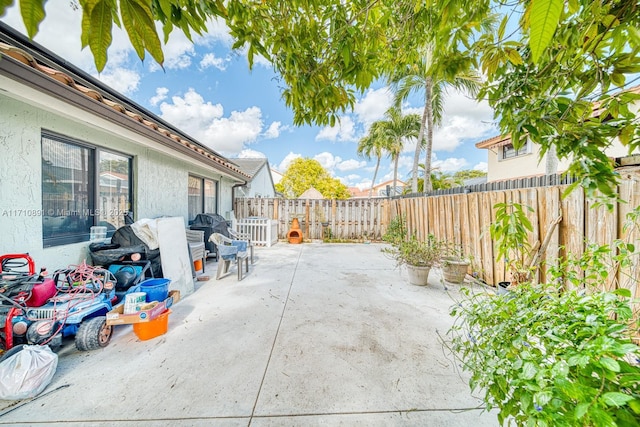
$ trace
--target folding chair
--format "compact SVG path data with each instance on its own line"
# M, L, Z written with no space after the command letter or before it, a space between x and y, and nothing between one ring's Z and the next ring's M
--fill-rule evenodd
M218 252L218 266L216 278L218 280L228 273L231 262L235 260L237 268L238 280L242 280L243 274L242 264L244 262L247 274L249 270L249 256L247 253L247 241L229 239L225 236L219 233L212 233L209 240L216 244Z

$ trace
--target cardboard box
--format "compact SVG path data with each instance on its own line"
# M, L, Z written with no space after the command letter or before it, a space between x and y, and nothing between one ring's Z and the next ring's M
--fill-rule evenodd
M107 325L112 325L131 324L148 322L155 319L174 304L180 300L180 291L172 290L163 302L149 303L154 305L145 310L130 314L124 314L124 303L119 304L106 314L106 321Z

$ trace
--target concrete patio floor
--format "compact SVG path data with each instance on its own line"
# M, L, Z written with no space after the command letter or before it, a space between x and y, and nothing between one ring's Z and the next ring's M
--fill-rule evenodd
M109 347L93 352L78 352L71 343L61 350L56 377L42 395L29 403L0 401L0 425L157 426L470 426L498 426L496 415L481 410L481 401L470 394L466 379L437 337L445 335L453 321L448 314L459 286L442 284L437 270L432 270L429 287L408 285L405 269L399 270L380 251L382 245L309 243L294 245L281 242L270 248L256 248L256 261L243 281L238 282L235 273L215 281L216 262L207 263L208 282L198 282L196 291L172 307L167 335L140 342L129 325L117 326Z

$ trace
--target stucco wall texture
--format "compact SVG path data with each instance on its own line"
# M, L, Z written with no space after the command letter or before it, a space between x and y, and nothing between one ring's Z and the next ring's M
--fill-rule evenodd
M231 183L214 170L194 164L142 145L107 129L77 118L73 120L65 115L43 110L18 100L5 96L0 93L0 237L0 254L29 252L39 266L46 266L50 271L80 262L88 257L88 242L52 247L43 249L41 175L41 132L45 130L88 144L128 155L133 157L133 208L136 219L164 216L178 216L186 219L188 212L188 177L189 173L219 181L219 201L218 212L223 214L231 209Z

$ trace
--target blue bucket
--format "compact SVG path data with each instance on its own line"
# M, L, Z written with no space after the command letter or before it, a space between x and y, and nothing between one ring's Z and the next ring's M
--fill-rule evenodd
M146 302L157 301L164 301L168 296L168 290L171 279L160 278L158 279L148 279L144 281L139 284L139 292L146 292Z

